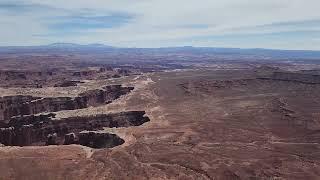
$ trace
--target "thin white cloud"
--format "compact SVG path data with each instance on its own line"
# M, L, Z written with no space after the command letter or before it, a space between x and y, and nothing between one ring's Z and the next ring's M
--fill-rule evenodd
M16 12L16 16L7 15L2 12L0 19L1 23L9 21L15 23L8 26L0 31L0 38L3 39L2 44L16 44L28 42L30 44L48 43L58 41L64 41L80 43L89 43L96 42L122 46L138 46L143 47L150 46L183 45L188 39L192 46L194 41L197 44L215 45L219 44L224 45L228 42L212 43L208 41L191 40L199 37L214 36L239 35L243 34L250 38L249 34L258 34L306 31L319 31L320 26L320 22L316 21L312 23L300 23L312 20L320 20L320 13L317 11L320 6L320 0L260 0L258 1L250 0L142 0L39 0L21 0L8 2L19 4L36 5L40 7L50 7L46 11L22 12ZM50 24L55 22L49 19L58 15L72 16L79 15L84 12L88 12L95 16L104 16L115 13L125 13L133 16L135 18L120 26L109 28L99 27L88 29L79 30L79 37L75 34L72 36L65 35L62 40L54 34L58 34L55 29L50 29ZM251 42L249 46L262 46L271 47L278 43L265 41L265 43L257 42ZM279 47L286 48L294 48L284 43L280 43ZM297 39L288 39L288 41L296 42ZM235 45L241 47L241 43L245 44L243 41ZM290 22L286 25L282 25L276 24ZM28 28L21 28L27 24ZM301 49L306 48L306 43ZM1 2L0 4L0 14L1 12ZM45 36L36 36L41 34ZM18 38L15 34L19 34Z

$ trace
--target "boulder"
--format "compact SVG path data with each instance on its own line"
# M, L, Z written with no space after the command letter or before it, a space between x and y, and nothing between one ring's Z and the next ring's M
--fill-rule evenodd
M65 145L76 144L77 142L76 141L76 137L75 133L69 133L65 135L64 145L65 143Z
M51 134L50 133L47 137L47 140L46 145L57 145L58 144L57 141L57 134L55 133Z

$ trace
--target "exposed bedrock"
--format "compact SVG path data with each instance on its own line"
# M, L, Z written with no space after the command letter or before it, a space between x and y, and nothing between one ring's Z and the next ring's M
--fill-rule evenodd
M35 97L29 96L8 96L0 98L0 121L9 120L12 116L27 115L36 114L44 112L55 112L63 110L72 110L86 108L90 106L96 106L109 103L123 95L128 93L135 88L131 87L123 87L120 85L110 85L112 86L107 86L100 89L90 90L83 93L79 94L79 96L74 98L68 97L46 98Z
M74 144L79 144L95 148L111 147L122 144L124 141L116 135L107 133L90 132L93 131L103 130L103 127L121 127L138 126L151 120L146 116L144 111L128 111L130 112L125 112L110 114L102 114L94 116L82 117L73 117L57 120L52 119L56 114L40 115L36 116L32 115L19 117L14 117L7 123L1 126L0 131L0 143L10 146L51 145Z
M70 80L72 81L63 81L58 83L53 86L56 87L67 87L76 86L80 83L84 83L80 81L76 81Z
M262 78L265 79L279 80L286 81L291 81L303 83L310 84L320 84L320 75L318 74L314 74L306 72L274 72L272 76L270 77Z
M52 76L53 74L52 72L48 72L34 71L13 71L7 70L9 71L3 70L5 71L0 71L0 80L4 80L8 81L13 80L26 80L30 78L37 78L41 77Z
M302 84L307 85L315 85L320 84L320 73L317 71L301 71L297 72L268 72L268 75L242 79L217 80L200 80L196 82L189 82L181 83L180 86L187 94L193 94L201 92L202 93L213 93L220 89L234 88L234 90L241 90L243 87L243 90L255 91L259 90L264 91L264 89L268 89L270 86L278 89L291 87L296 88Z
M87 71L82 71L74 72L73 75L74 76L80 77L85 76L91 76L97 73L97 72L93 70L89 70Z
M79 134L78 143L76 141L76 144L80 144L80 145L87 146L93 148L111 148L120 145L124 143L124 140L117 136L118 135L108 133L90 132L82 132L80 133Z
M47 82L48 82L52 81L54 76L55 76L54 72L48 71L30 71L10 70L0 70L0 86L3 87L18 87L27 88L25 87L34 88L40 88Z

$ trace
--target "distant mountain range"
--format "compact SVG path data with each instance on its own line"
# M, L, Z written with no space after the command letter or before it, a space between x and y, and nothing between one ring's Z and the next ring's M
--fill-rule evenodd
M15 50L24 49L48 49L65 48L83 48L81 49L90 48L113 48L112 46L108 46L103 44L97 44L99 43L83 45L74 43L53 43L51 44L46 45L32 46L0 46L0 49L17 49Z
M112 48L112 46L109 46L102 44L97 43L93 44L83 45L72 43L54 43L52 44L46 45L46 47L65 48L67 47L68 48L84 48L88 47L103 48Z
M291 59L313 59L320 60L320 51L302 50L286 50L264 49L252 49L230 48L203 47L194 47L190 46L176 47L152 48L127 48L115 47L102 44L93 44L83 45L72 43L54 43L49 45L37 46L14 46L0 47L0 53L69 53L67 52L76 53L119 53L150 54L148 55L158 54L167 55L165 54L194 55L223 56L234 57L235 59L238 57L244 58L247 56L251 58L261 58L266 59L270 58Z

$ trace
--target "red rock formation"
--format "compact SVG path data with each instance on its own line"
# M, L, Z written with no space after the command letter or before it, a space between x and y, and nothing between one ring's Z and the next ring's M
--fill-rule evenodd
M78 81L64 81L59 83L58 83L53 86L56 87L64 87L77 86L77 84L82 83L84 82Z
M57 145L57 133L52 133L54 134L48 134L47 138L46 145Z
M81 131L94 131L101 130L105 127L121 127L138 126L149 121L149 117L145 117L145 111L131 111L129 112L124 112L112 114L86 117L74 117L58 120L50 119L56 115L53 114L34 116L35 115L14 117L5 125L0 128L0 143L7 145L23 146L34 145L47 145L78 144L87 145L90 147L110 147L124 143L116 135L103 134L105 135L99 134L95 135L91 133L79 135ZM101 139L106 139L105 141Z
M87 146L93 148L111 148L120 145L124 143L124 140L118 137L117 135L108 133L87 132L86 132L83 132L79 133L79 144L85 146Z
M118 98L122 95L129 93L134 87L123 87L120 85L113 85L111 86L107 86L100 90L91 90L81 94L77 97L73 98L68 97L46 98L35 97L29 96L9 96L0 98L0 121L8 120L14 116L25 115L36 114L44 112L55 112L63 110L69 110L80 109L85 108L91 106L96 106L104 104L109 103Z
M64 145L75 144L78 142L76 138L76 137L75 133L69 133L65 135Z
M9 127L7 128L0 128L0 140L1 144L8 145L14 144L13 143L13 139L15 135L15 128L13 127Z
M97 73L96 71L91 70L89 71L81 71L75 72L74 71L73 76L79 77L86 76L91 76Z
M271 77L263 78L266 79L279 80L286 81L290 81L302 83L309 84L320 84L320 75L318 74L314 74L299 72L274 72L272 76Z

